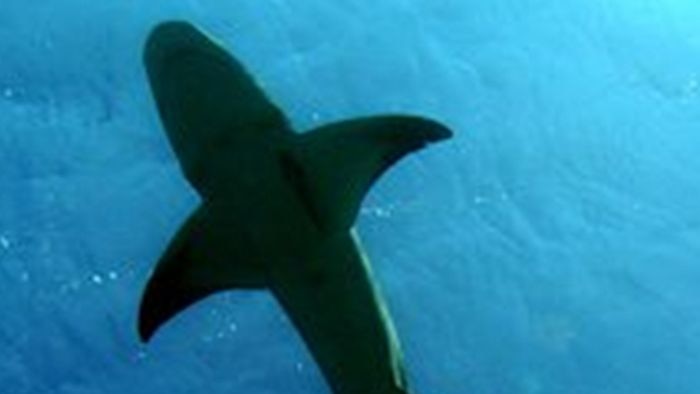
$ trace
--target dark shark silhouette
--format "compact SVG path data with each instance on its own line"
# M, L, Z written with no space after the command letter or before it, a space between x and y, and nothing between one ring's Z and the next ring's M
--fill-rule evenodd
M226 289L269 289L289 316L335 394L406 394L407 390L398 340L385 304L374 281L371 268L352 229L363 197L380 174L403 156L430 143L450 137L452 132L437 122L413 116L382 116L362 118L330 124L303 134L295 134L281 111L272 104L239 62L205 34L184 21L162 23L152 31L145 47L145 64L161 120L187 180L201 196L201 204L179 230L158 263L145 289L139 313L139 334L147 342L163 323L201 298Z

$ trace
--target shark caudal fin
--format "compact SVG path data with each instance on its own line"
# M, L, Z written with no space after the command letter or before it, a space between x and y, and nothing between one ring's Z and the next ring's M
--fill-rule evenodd
M230 151L241 146L267 141L271 137L277 137L291 133L286 117L268 98L240 63L212 38L205 33L186 22L175 21L162 23L153 29L147 41L143 55L148 78L161 120L173 149L177 156L181 167L190 184L202 194L210 194L212 187L211 174L221 172L215 152Z
M289 153L283 161L292 182L296 183L302 197L318 225L328 231L349 229L354 223L363 198L375 180L393 164L408 153L415 151L431 143L452 137L452 132L445 126L432 120L414 116L397 115L361 118L329 124L300 135L294 151Z
M138 319L138 330L142 341L148 341L159 327L190 305L218 291L235 288L244 289L262 288L267 284L264 274L244 248L244 244L234 249L227 240L221 240L222 236L229 236L240 241L246 237L233 229L223 234L216 230L218 225L205 204L194 212L176 234L158 263L148 282L141 302Z

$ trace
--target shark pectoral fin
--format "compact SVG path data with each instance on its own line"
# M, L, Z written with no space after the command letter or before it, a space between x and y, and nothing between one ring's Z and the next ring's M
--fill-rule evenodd
M292 171L297 177L303 191L301 198L312 201L305 201L305 205L312 207L312 217L321 221L325 230L342 230L350 228L355 220L363 198L375 180L394 163L406 154L419 149L430 143L451 137L451 131L443 125L431 120L419 117L398 115L362 118L329 124L301 135L293 153L299 170Z
M288 123L283 114L266 96L242 65L211 37L188 23L175 21L163 23L155 28L149 36L144 52L144 59L148 78L161 120L173 149L188 180L200 193L206 194L212 186L209 176L214 171L219 171L218 164L211 160L221 156L211 153L229 150L252 140L274 136L288 132Z
M151 338L157 329L181 311L198 301L218 291L234 288L263 288L266 282L264 273L251 262L246 260L243 253L227 255L225 262L218 258L224 254L220 248L231 248L226 245L226 240L217 240L216 236L211 234L209 222L205 208L200 207L186 222L177 233L161 258L148 282L141 301L138 320L138 329L141 339L145 342Z

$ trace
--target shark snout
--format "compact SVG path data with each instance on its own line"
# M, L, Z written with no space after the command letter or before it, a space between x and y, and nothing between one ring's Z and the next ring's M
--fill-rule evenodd
M158 25L153 29L145 46L144 59L145 63L150 66L162 64L169 58L180 55L184 52L200 50L207 47L211 39L204 34L189 23L184 21L168 21Z

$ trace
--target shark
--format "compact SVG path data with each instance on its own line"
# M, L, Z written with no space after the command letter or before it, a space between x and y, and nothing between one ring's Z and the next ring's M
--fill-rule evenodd
M270 291L292 323L334 394L409 394L401 347L386 304L354 227L364 197L376 180L399 159L429 144L449 138L453 134L447 126L425 117L397 114L371 116L333 122L299 134L241 63L208 33L183 20L163 21L152 29L146 41L143 56L147 76L162 125L184 176L199 196L198 204L170 241L146 283L138 313L138 334L145 343L168 321L198 301L224 290L255 289Z

